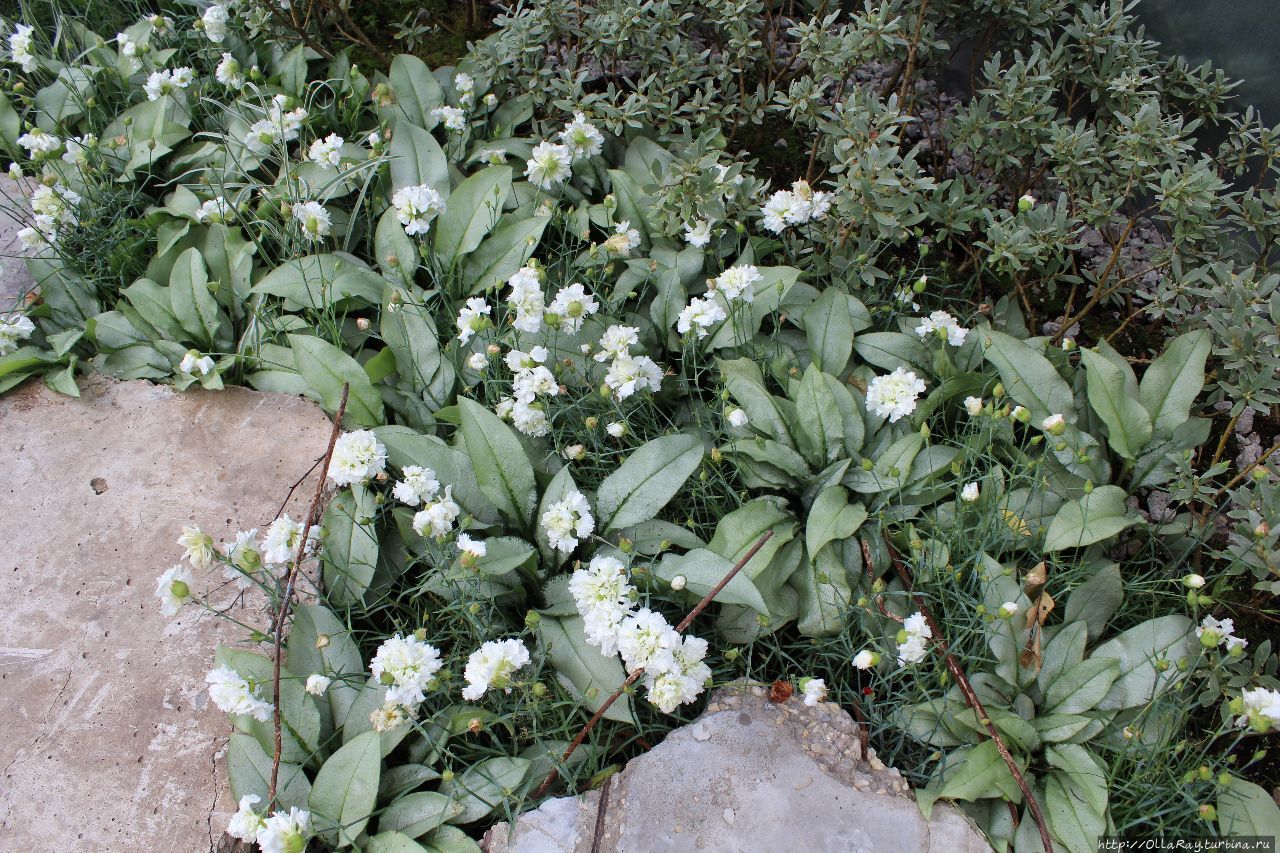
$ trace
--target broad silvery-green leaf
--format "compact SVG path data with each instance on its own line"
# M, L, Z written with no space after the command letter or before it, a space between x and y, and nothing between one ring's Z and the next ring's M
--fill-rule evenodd
M839 287L828 287L804 312L804 324L811 357L818 368L827 373L839 376L846 367L853 348L854 329L847 295Z
M458 403L463 437L482 493L501 511L518 524L531 528L537 497L533 468L519 440L510 427L489 410L472 399L459 397Z
M1063 671L1049 685L1044 698L1045 711L1049 713L1077 714L1092 710L1106 694L1118 676L1118 662L1108 658L1089 658Z
M996 367L1007 392L1014 401L1024 406L1031 414L1032 422L1038 424L1052 414L1070 415L1074 407L1074 400L1070 387L1044 355L1029 344L1000 332L988 331L983 334L989 341L984 352L985 358Z
M444 794L436 792L414 792L400 798L385 809L378 819L378 829L382 832L392 831L400 833L409 838L418 838L445 822L462 814L465 807Z
M634 451L619 468L602 482L597 492L596 503L602 533L649 521L670 501L700 464L703 454L702 440L695 435L677 434L652 440Z
M550 221L549 217L536 216L528 219L502 222L467 258L463 268L463 280L469 292L473 294L500 287L507 279L521 268L537 249L543 232Z
M237 801L247 795L258 795L262 804L268 801L273 759L253 736L237 732L232 734L228 745L227 760L228 778L233 797ZM300 765L281 761L278 772L276 792L278 807L286 811L293 806L306 808L311 789L311 785Z
M941 797L946 798L973 801L990 797L998 797L1017 802L1022 798L1016 783L1008 766L999 754L994 741L987 740L977 746L956 751L963 755L958 763L953 756L947 763L946 780L941 789Z
M408 54L399 54L392 61L388 76L396 102L389 112L402 114L407 120L429 131L437 125L439 119L431 112L444 104L444 97L440 86L430 69L422 60Z
M293 353L295 367L327 411L335 414L341 401L343 384L349 383L349 393L343 423L344 427L357 426L361 427L376 426L384 422L382 400L362 366L353 358L337 347L318 337L310 335L290 334L288 338Z
M471 823L501 809L519 786L532 763L527 759L517 757L500 756L480 761L469 768L447 786L442 786L441 790L456 798L463 810L450 818L449 822L462 824Z
M347 627L327 607L317 604L301 604L296 607L289 631L287 664L290 672L302 679L313 673L363 678L364 665L360 652ZM358 689L340 678L336 678L325 693L335 719L343 719ZM328 638L323 648L319 648L318 638L322 635Z
M1220 788L1217 805L1219 831L1225 837L1249 836L1280 837L1280 808L1270 794L1260 786L1237 777L1233 779L1229 788Z
M1081 584L1070 591L1064 610L1064 621L1069 624L1081 620L1087 627L1088 639L1095 640L1101 637L1111 617L1124 601L1123 582L1118 564L1112 563L1101 569Z
M1139 388L1140 401L1152 419L1155 432L1165 437L1188 419L1191 407L1203 388L1205 363L1211 348L1210 332L1206 329L1201 329L1178 336L1171 341L1160 356L1153 360L1143 376Z
M1152 433L1152 421L1142 404L1127 393L1125 374L1114 362L1102 355L1083 349L1079 352L1086 369L1088 399L1092 407L1107 427L1109 443L1112 449L1125 458L1134 459L1150 440Z
M379 219L375 231L374 246L376 254L376 261L386 276L407 285L412 283L414 274L419 264L418 255L413 239L407 235L394 207L388 207Z
M446 155L432 135L417 124L406 120L397 120L395 124L394 134L389 150L391 158L390 171L394 190L420 185L426 185L433 188L444 197L449 196L449 173Z
M1114 710L1144 705L1184 677L1176 663L1183 657L1194 657L1196 644L1192 621L1186 616L1173 614L1146 621L1097 646L1090 655L1090 659L1114 658L1118 662L1119 676L1097 708L1101 710ZM1161 659L1169 665L1156 666Z
M603 655L599 648L587 644L582 619L576 616L557 618L544 615L538 623L539 644L548 654L560 683L593 712L598 710L607 698L625 681L627 674L618 655ZM635 725L630 696L625 693L604 713L607 718L629 725Z
M704 548L696 548L682 555L668 554L657 564L651 567L654 574L669 583L674 577L681 576L686 579L686 588L690 594L699 599L711 591L731 570L734 563L722 556ZM763 615L768 613L764 600L750 579L742 572L738 572L713 600L726 604L739 604L751 607Z
M464 256L474 251L497 224L512 190L512 168L505 166L493 166L471 175L460 184L449 197L446 210L434 224L434 248L441 263L447 267L453 266Z
M797 627L802 636L823 637L836 635L847 626L846 614L852 603L853 596L847 580L845 566L838 551L839 546L834 544L821 549L816 556L808 555L790 577L787 584L797 591L799 609Z
M313 816L313 826L329 844L343 845L352 844L363 830L376 804L381 761L379 734L370 730L346 743L330 756L321 767L312 786L309 803Z
M1101 486L1079 499L1071 501L1061 507L1050 523L1044 546L1045 552L1085 546L1108 539L1137 522L1136 518L1127 515L1124 490L1116 486Z
M1092 778L1083 781L1078 777L1069 775L1061 771L1053 771L1046 775L1043 808L1053 835L1068 853L1091 853L1096 850L1098 838L1106 831L1105 814L1092 806L1091 801L1097 796L1092 792L1100 788L1105 798L1106 781Z
M774 397L767 389L759 367L752 359L743 358L731 360L721 360L717 362L731 395L747 415L752 429L792 448L796 446L790 421L787 401Z
M919 339L899 332L873 332L860 334L853 343L853 350L864 362L887 371L893 371L899 367L920 368L928 366L930 360L926 349Z
M811 363L804 373L795 396L795 433L802 450L814 468L819 469L844 453L844 416L835 394L843 391L836 379L830 376Z
M332 254L318 254L291 260L275 268L251 289L251 293L264 293L284 298L299 308L324 309L343 299L350 298L359 299L371 305L379 304L383 291L383 279L373 271L347 258Z
M848 503L848 491L843 487L835 484L821 492L812 505L806 523L806 546L811 559L828 543L845 539L853 535L867 518L867 510L862 503L852 504Z
M327 505L323 518L325 533L322 563L326 588L332 601L341 604L348 604L360 601L374 575L380 546L377 532L373 520L376 510L372 492L363 484L355 484L339 492Z
M210 346L218 335L220 320L217 302L208 287L208 276L202 257L197 249L189 248L179 256L170 274L169 285L171 304L174 313L183 328L193 339Z

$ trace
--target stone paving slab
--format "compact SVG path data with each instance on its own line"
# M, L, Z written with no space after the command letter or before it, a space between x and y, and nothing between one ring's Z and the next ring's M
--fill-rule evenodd
M864 763L856 723L837 705L825 702L808 708L796 697L778 705L768 701L762 688L736 686L718 691L698 721L671 732L658 747L634 759L610 781L607 793L598 789L583 796L551 799L517 819L514 829L500 823L484 837L487 853L774 853L793 850L808 853L991 853L983 836L951 804L936 803L930 820L925 820L901 775L878 760L870 750Z
M95 377L82 381L82 399L63 397L34 381L0 398L0 718L0 851L206 851L214 849L233 809L221 761L230 725L208 702L203 683L217 640L240 638L225 622L191 607L172 623L159 612L155 577L181 557L176 542L183 524L198 524L220 540L240 527L266 526L290 487L323 451L331 423L318 408L300 398L242 390L176 393L167 387ZM314 479L300 487L288 511L300 518L314 488ZM252 604L231 611L242 622L266 623ZM231 602L231 591L214 596Z

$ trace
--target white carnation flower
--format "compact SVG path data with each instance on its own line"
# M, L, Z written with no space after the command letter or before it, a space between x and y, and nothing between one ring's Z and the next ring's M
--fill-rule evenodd
M378 440L372 431L363 429L341 434L336 441L327 474L337 485L342 486L365 482L385 469L386 449Z
M262 539L260 548L263 560L268 564L283 565L289 563L293 560L304 537L303 524L285 513L271 523ZM304 558L313 551L318 532L314 526L306 537L307 541L303 554Z
M725 299L729 301L740 300L747 303L752 302L754 295L754 284L764 279L754 265L743 265L729 268L720 274L714 281L716 291L724 295Z
M413 517L412 528L418 535L439 538L446 536L452 531L454 523L461 514L461 508L452 498L452 486L446 486L441 494Z
M326 692L333 679L317 672L309 675L305 683L305 689L308 694L320 696Z
M625 399L637 392L647 389L656 392L660 390L664 372L653 360L646 356L634 356L622 353L613 360L605 376L605 384L614 391L619 400Z
M1259 732L1266 732L1274 728L1280 728L1280 691L1261 687L1253 689L1247 689L1242 692L1241 700L1244 713L1236 720L1240 726L1249 726Z
M209 569L213 562L215 556L214 539L196 526L184 526L176 544L184 548L184 559L188 560L192 567L204 571Z
M465 130L467 126L466 115L465 111L457 107L447 106L442 106L431 110L431 115L441 121L447 130L458 132Z
M546 313L559 318L559 328L569 334L576 334L582 327L586 317L593 315L598 311L599 305L592 295L588 293L582 284L574 283L559 290L552 302L546 309Z
M220 43L225 40L227 33L227 26L229 15L227 8L220 4L215 4L208 7L204 12L201 18L205 35L211 42Z
M463 307L459 312L456 322L459 332L458 339L461 344L467 344L476 332L481 331L488 327L491 308L482 298L472 297L467 299Z
M27 132L19 136L16 141L19 146L27 149L29 159L34 159L51 155L63 149L63 140L38 128L33 128Z
M533 149L531 158L527 161L526 172L529 181L542 189L548 190L565 181L571 174L572 151L566 146L543 141Z
M700 637L676 635L670 646L670 665L664 665L665 657L661 655L654 658L646 668L645 684L648 700L665 713L671 713L678 705L690 703L695 700L713 673L703 661L707 650L707 642Z
M160 575L157 582L157 595L161 601L161 608L163 615L170 617L175 616L184 604L191 599L191 589L194 584L194 575L190 568L178 563Z
M275 706L258 698L248 682L231 668L224 665L216 668L207 674L205 680L210 698L218 708L228 714L250 716L262 723L270 720Z
M238 804L238 809L229 822L226 832L232 837L248 843L255 842L258 834L265 826L265 821L252 807L262 800L258 795L248 794L241 797Z
M912 372L903 367L899 367L890 374L883 376L876 376L869 382L866 394L866 405L878 416L887 418L891 424L916 411L918 397L925 391L925 383Z
M382 642L370 663L371 673L376 680L387 685L386 698L388 703L414 707L425 699L424 691L442 666L441 656L438 649L413 635L403 636L397 634Z
M341 160L341 149L345 142L344 138L336 134L329 134L325 139L317 139L313 142L308 150L308 157L312 162L325 167L337 167Z
M601 152L604 140L603 136L599 130L587 121L584 113L575 111L573 121L567 124L560 135L562 145L570 154L573 161L579 161L596 155Z
M20 341L27 340L35 330L35 326L28 316L16 313L6 316L0 316L0 356L5 355L17 349Z
M684 226L684 239L692 246L698 248L702 248L708 245L712 237L711 224L708 220L700 219L691 224L686 223Z
M970 482L965 485L962 490L960 496L963 501L972 503L978 500L980 492L978 482Z
M462 690L462 698L468 701L477 701L490 689L507 689L512 674L529 662L530 656L524 644L516 639L485 642L470 656L463 672L468 686Z
M293 208L293 217L300 225L303 236L310 241L318 241L331 234L331 216L321 203L312 201L296 204Z
M302 853L306 847L306 842L310 829L310 813L293 805L288 812L278 811L266 819L256 838L262 853Z
M179 366L180 372L193 376L197 375L206 376L214 370L215 366L214 359L207 355L202 355L197 351L191 350L184 354Z
M825 701L828 692L824 679L814 678L807 678L802 680L801 685L804 704L809 707L814 707L819 703Z
M606 330L599 341L600 351L595 354L594 359L599 362L617 358L629 354L630 347L638 343L638 328L618 325L611 325Z
M711 299L695 297L689 303L679 314L676 327L679 334L684 335L688 334L691 330L695 331L697 339L705 338L709 333L710 328L726 318L725 311L718 303Z
M231 53L223 52L220 61L215 69L215 80L222 85L231 89L241 89L244 85L246 80L239 63Z
M581 493L575 490L563 499L551 504L543 514L540 521L552 548L567 554L575 548L580 540L586 539L594 530L594 520L587 500Z
M541 279L536 269L526 266L519 270L507 280L511 289L507 297L508 306L515 312L514 327L519 330L530 333L541 331L545 309L545 298L541 289Z
M223 196L219 196L203 202L195 212L194 217L198 223L226 223L232 210L230 203Z
M939 310L931 313L928 318L923 318L916 330L917 335L923 339L940 331L944 334L947 343L957 347L962 345L969 331L960 326L956 318L947 312Z
M37 59L32 51L34 28L23 24L17 24L13 32L8 36L8 44L11 60L20 66L23 71L29 73L37 67Z
M980 415L984 404L982 398L974 396L969 396L964 399L964 404L967 414L971 417L976 417Z
M643 667L655 674L676 668L673 650L682 643L680 637L662 615L645 607L624 619L619 629L618 647L628 671Z
M742 428L747 426L749 422L747 414L740 408L734 408L727 413L727 420L730 425L736 428Z
M440 484L433 469L426 467L412 465L402 468L403 479L393 487L393 496L400 502L413 508L434 498L440 489Z

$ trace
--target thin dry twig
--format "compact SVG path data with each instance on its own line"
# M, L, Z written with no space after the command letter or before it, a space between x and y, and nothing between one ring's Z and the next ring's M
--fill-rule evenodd
M773 536L773 530L768 530L699 602L674 629L678 633L683 633L693 621ZM590 732L612 705L644 672L643 666L631 672L627 678L605 701L583 727L561 757L560 764L564 764L584 741ZM553 767L533 795L533 799L538 799L545 795L558 776L558 770Z
M1036 822L1045 853L1053 853L1054 849L1052 838L1040 806L1013 757L972 686L959 662L949 649L940 626L935 619L922 596L914 593L910 575L893 546L886 539L886 543L891 561L905 588L911 592L914 602L931 630L934 643L942 654L947 667L968 704L975 711L978 721L983 724L996 746L998 752L1010 770Z
M326 474L341 427L349 394L349 383L344 383L339 404L324 456L321 472L313 498L302 526L302 534L287 577L281 602L276 612L272 627L273 645L273 694L274 703L273 722L274 748L268 796L268 806L273 805L275 801L282 750L282 719L280 695L282 653L284 629L290 612L296 582L308 543L310 530L316 522L326 480Z

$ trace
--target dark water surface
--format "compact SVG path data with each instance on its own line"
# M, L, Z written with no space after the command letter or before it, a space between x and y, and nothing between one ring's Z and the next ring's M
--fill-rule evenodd
M1194 67L1209 59L1231 77L1243 81L1236 90L1236 103L1241 108L1250 103L1260 111L1262 120L1271 125L1280 124L1280 0L1142 0L1136 10L1137 17L1147 28L1148 37L1161 42L1167 52L1183 55Z

